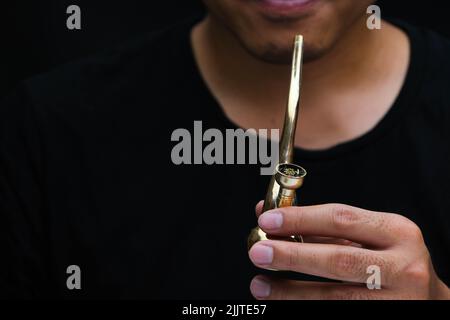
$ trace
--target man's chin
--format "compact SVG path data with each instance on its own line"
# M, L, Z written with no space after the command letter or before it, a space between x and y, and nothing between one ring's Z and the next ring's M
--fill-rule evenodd
M292 60L292 51L275 51L271 50L261 51L254 51L248 50L249 53L255 58L270 64L281 64L279 65L291 64Z
M270 64L275 64L284 65L292 63L293 51L293 47L284 47L282 48L274 46L267 46L263 49L259 48L259 49L250 48L243 46L249 54L255 58ZM320 50L311 48L305 45L303 55L303 61L306 63L316 60L320 58L325 54L324 50Z

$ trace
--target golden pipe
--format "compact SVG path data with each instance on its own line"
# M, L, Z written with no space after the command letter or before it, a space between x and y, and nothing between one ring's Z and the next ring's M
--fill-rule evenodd
M306 174L306 170L299 166L292 164L295 137L300 99L303 52L303 35L296 35L294 42L294 47L289 94L286 110L284 123L279 148L279 163L269 184L263 206L263 212L276 208L295 205L296 201L295 190L300 187ZM259 227L255 227L251 232L248 238L248 250L252 245L258 241L268 239L267 235ZM301 236L292 236L283 240L296 241L301 241Z

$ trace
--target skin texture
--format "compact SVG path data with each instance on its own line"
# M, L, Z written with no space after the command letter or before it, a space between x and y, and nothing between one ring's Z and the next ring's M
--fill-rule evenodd
M260 59L275 63L291 63L292 37L300 30L306 40L305 57L306 61L319 58L332 49L340 37L360 19L361 15L374 0L361 0L357 1L349 0L319 0L310 11L298 13L290 12L270 14L262 11L255 0L205 0L204 2L215 19L232 33L243 47L252 55Z
M383 20L381 30L371 31L366 26L366 9L374 1L334 0L319 0L308 10L299 14L289 12L273 14L262 12L254 0L204 0L209 13L191 32L192 48L201 74L211 92L229 119L242 128L266 129L281 128L289 81L293 36L299 33L305 36L305 57L300 115L295 140L296 146L313 150L322 150L361 136L375 126L391 107L403 85L409 64L410 50L408 37L399 29ZM257 299L450 299L450 291L435 273L419 228L411 221L398 214L374 212L341 204L325 204L311 207L291 207L265 213L258 220L260 227L270 234L281 235L302 234L307 243L294 243L272 240L256 244L249 252L249 257L256 266L263 268L289 270L344 281L343 283L312 283L276 280L258 276L250 283L250 290ZM368 277L367 268L370 264L380 266L382 290L370 290L364 285ZM261 202L256 209L258 216L261 211ZM277 220L280 226L274 229Z
M304 18L300 17L298 23L285 24L280 22L253 23L255 29L251 32L246 29L242 33L260 34L257 46L251 41L245 44L240 40L248 38L234 36L242 29L230 29L229 25L235 25L233 21L222 22L224 18L214 12L209 15L192 30L192 45L199 69L207 85L229 119L242 128L281 128L290 79L290 59L284 64L267 62L266 49L256 53L253 47L264 47L260 42L268 41L267 47L274 46L270 30L282 28L284 30L277 39L285 39L277 52L288 51L291 55L293 38L296 33L309 34L305 38L306 47L317 46L309 44L317 42L324 48L320 53L320 57L304 64L301 111L295 138L297 146L309 149L324 149L352 139L365 133L376 125L385 114L396 98L402 86L409 63L409 41L403 32L387 23L383 23L382 30L371 31L366 28L366 12L360 7L359 17L341 33L329 31L333 35L321 40L322 20L326 21L326 26L332 30L342 29L349 24L345 18L335 19L328 15L328 9L325 5L327 19L307 19L308 23L303 22ZM211 10L219 11L222 3L228 4L227 9L237 10L232 19L236 19L247 10L253 12L247 19L261 20L257 10L252 6L244 10L241 0L219 0L206 3L212 6ZM308 29L291 27L292 24L307 25ZM335 24L329 26L328 17ZM354 8L349 5L352 17ZM231 3L237 3L242 5L234 7ZM336 2L343 3L351 1L341 0Z
M435 273L420 230L414 223L401 215L371 211L340 204L331 204L303 207L291 207L269 211L261 215L262 201L256 207L259 226L268 233L279 236L288 236L294 234L304 234L305 243L296 243L272 240L259 242L250 249L249 255L254 264L262 268L294 271L346 282L344 283L321 283L280 280L259 276L255 277L250 286L252 292L257 299L335 299L450 299L449 291L445 284L439 280ZM381 277L381 290L369 290L366 285L368 277L367 268L373 265L380 267ZM315 235L326 237L319 241Z

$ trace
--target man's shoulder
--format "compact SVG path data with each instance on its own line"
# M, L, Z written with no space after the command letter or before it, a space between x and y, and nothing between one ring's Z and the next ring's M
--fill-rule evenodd
M410 64L407 82L409 91L408 94L414 96L414 103L423 107L420 109L430 115L437 115L450 112L450 65L447 60L450 55L450 39L443 35L426 27L416 26L403 21L395 19L391 21L406 32L409 38L411 50Z
M169 80L170 71L177 67L176 62L180 60L180 56L187 52L189 45L189 31L193 22L187 20L157 31L141 35L102 52L61 65L45 73L40 74L24 81L22 86L34 104L63 104L67 105L71 101L79 102L102 99L107 95L119 94L138 89L144 80L149 86L155 84L164 85L164 82Z
M412 93L416 96L416 102L420 107L420 113L422 121L426 121L433 126L433 130L443 132L447 138L450 133L449 129L450 115L450 65L447 58L450 57L450 39L445 36L426 28L416 28L417 32L417 37L411 39L413 49L415 48L416 52L413 51L413 59L418 66L415 67L419 74L416 78L419 84L417 92Z
M389 18L388 21L398 27L406 33L410 41L412 57L412 62L422 66L420 70L426 77L432 72L438 71L434 75L450 76L450 64L448 64L448 57L450 53L450 38L429 28L415 25L399 19Z
M442 81L450 79L450 65L448 62L448 58L450 55L450 39L442 34L428 28L422 27L413 27L410 25L406 25L406 28L409 32L413 57L411 58L416 59L416 63L424 65L422 70L423 74L424 84L437 84L441 87L448 87L448 82Z
M424 36L426 42L427 50L427 58L428 76L435 78L439 75L444 76L447 80L450 76L450 65L448 59L450 55L450 38L449 38L429 29L422 29L421 30Z
M431 103L435 108L442 107L446 110L438 110L441 111L450 112L450 65L448 60L450 56L450 39L432 30L422 28L421 31L425 40L424 69L423 69L421 98Z

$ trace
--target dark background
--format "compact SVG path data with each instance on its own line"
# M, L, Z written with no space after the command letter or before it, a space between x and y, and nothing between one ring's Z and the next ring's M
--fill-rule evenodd
M0 31L4 56L0 63L0 96L8 92L22 79L47 70L67 61L98 51L122 41L131 36L164 27L184 18L204 12L201 0L162 0L158 1L146 0L130 0L122 1L100 0L14 0L14 2L2 5L3 16L0 20L5 24ZM429 0L418 5L408 0L381 0L377 2L381 8L383 17L394 17L406 20L418 25L428 27L450 37L450 27L444 1ZM81 9L82 30L70 30L66 29L67 7L73 4L79 5Z

